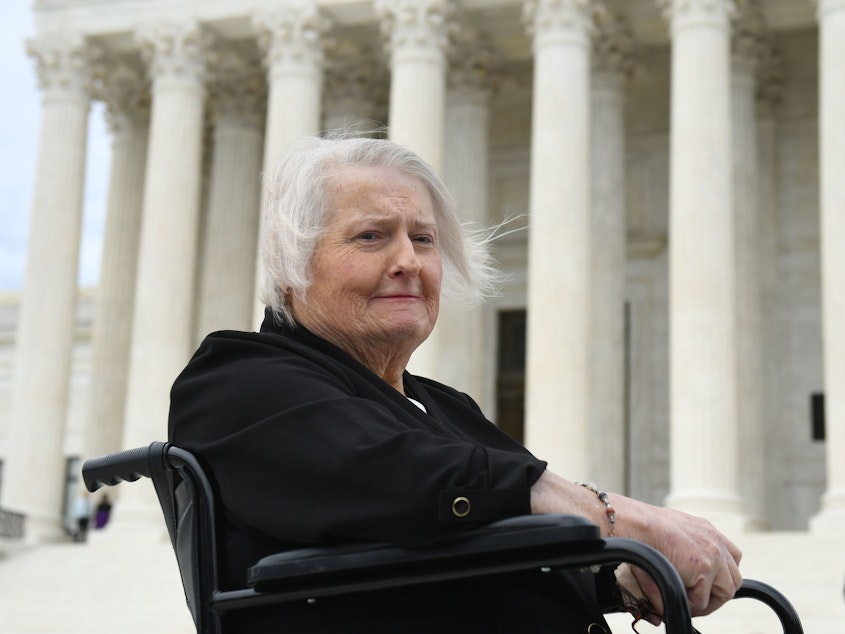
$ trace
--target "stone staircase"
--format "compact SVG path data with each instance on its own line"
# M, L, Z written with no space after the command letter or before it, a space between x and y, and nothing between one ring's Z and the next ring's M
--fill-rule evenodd
M184 599L173 552L165 535L132 536L118 531L93 531L87 544L62 543L12 549L0 562L0 634L191 634L194 630ZM845 602L842 595L845 578L845 537L825 537L800 533L750 533L735 540L744 551L743 574L772 584L786 594L799 610L807 634L839 634L845 632ZM756 601L736 601L695 624L703 634L777 634L782 630L770 611ZM631 633L629 616L619 614L611 619L614 634ZM645 624L637 627L643 633L663 631Z

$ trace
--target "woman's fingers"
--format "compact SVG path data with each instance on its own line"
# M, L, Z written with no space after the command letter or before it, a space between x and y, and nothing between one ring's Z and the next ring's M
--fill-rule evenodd
M733 598L742 583L742 578L738 568L738 560L734 557L734 553L730 553L724 560L724 565L716 573L711 583L700 583L689 592L691 610L694 616L701 616L711 613Z
M707 520L670 509L660 509L655 517L660 518L651 527L650 542L663 553L677 569L685 586L692 615L699 616L711 613L733 597L743 581L738 566L742 554L737 546L723 535ZM663 610L662 602L655 582L643 571L634 568L634 575L641 589L654 606L656 611L661 615Z
M631 566L631 570L641 591L652 605L656 614L662 616L664 612L663 600L657 584L650 574L635 566Z

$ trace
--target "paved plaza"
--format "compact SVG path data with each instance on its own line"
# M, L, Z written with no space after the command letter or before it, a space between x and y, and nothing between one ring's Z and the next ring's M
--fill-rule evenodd
M165 536L136 538L107 531L93 533L87 544L63 543L10 552L0 563L0 632L7 634L188 634L194 631L183 597L175 560ZM743 574L771 583L788 595L799 611L807 634L835 634L845 631L845 602L843 598L843 581L845 577L845 537L822 537L799 533L752 533L736 540L744 550ZM782 630L769 611L757 602L746 600L730 604L719 612L695 623L702 634L777 634ZM612 620L614 634L630 633L630 618L622 615ZM660 631L645 625L641 632Z

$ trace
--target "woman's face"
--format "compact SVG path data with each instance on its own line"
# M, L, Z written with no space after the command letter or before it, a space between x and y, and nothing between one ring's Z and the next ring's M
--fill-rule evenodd
M327 218L326 231L318 243L311 264L313 282L307 292L307 302L301 302L294 298L292 307L296 319L310 330L360 358L382 350L389 354L393 348L409 348L408 355L431 333L438 314L442 269L438 243L438 233L431 198L422 182L391 168L355 166L343 166L329 181L327 192Z

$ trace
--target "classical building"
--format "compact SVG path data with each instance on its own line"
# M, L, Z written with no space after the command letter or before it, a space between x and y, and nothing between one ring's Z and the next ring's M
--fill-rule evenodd
M35 33L28 43L43 91L43 110L26 280L11 339L3 339L0 409L1 506L25 514L27 531L35 540L54 538L60 529L69 460L165 438L169 387L204 333L221 328L253 329L259 312L254 295L261 177L295 138L367 119L387 124L389 137L416 150L443 175L467 221L478 225L510 218L514 231L499 239L496 257L510 276L500 298L470 314L447 310L411 368L474 394L490 416L564 475L706 515L727 527L824 531L845 528L845 266L835 263L845 248L845 72L845 0L406 0L110 0L37 0ZM77 267L89 108L94 100L106 103L113 148L101 276L91 307L90 338L77 327ZM141 517L154 512L155 500L126 495L124 510Z

